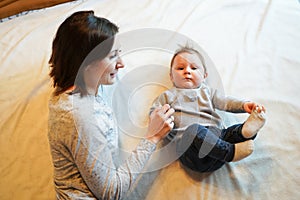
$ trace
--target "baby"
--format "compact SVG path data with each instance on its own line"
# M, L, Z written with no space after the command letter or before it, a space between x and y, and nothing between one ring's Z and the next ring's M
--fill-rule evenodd
M195 49L188 47L181 47L174 55L171 61L170 78L173 83L174 87L164 92L157 97L153 103L150 112L157 107L168 104L175 109L174 120L174 128L167 138L172 139L176 136L178 140L177 147L177 152L180 156L180 160L183 165L193 170L201 172L210 172L218 169L227 162L231 162L238 161L250 155L253 151L254 146L253 141L257 133L265 123L265 108L253 102L241 100L228 96L215 89L208 87L205 82L208 75L203 56ZM242 124L237 124L224 129L222 119L216 111L216 109L234 113L241 113L246 112L250 114L246 121Z

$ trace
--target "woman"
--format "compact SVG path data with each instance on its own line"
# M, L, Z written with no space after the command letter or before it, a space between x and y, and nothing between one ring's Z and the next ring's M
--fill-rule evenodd
M158 142L173 128L173 111L168 104L154 111L150 118L146 135L123 164L116 165L118 145L117 128L114 122L112 110L108 107L98 91L99 85L109 85L114 83L119 69L124 67L123 63L119 56L119 49L115 47L115 36L118 31L118 27L107 19L94 16L94 11L81 11L73 14L64 21L59 27L53 42L52 53L49 63L51 68L50 76L53 80L55 91L49 102L49 131L48 135L54 167L54 181L58 199L119 199L125 196L154 151Z

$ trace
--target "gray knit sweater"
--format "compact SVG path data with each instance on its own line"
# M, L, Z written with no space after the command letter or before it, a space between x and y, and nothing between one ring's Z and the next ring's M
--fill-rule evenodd
M174 130L181 131L185 129L190 125L196 123L200 124L204 126L214 126L220 128L224 128L220 115L216 111L216 109L229 112L238 113L245 112L243 108L244 100L240 100L233 97L227 96L215 89L209 88L206 84L202 83L200 87L196 89L181 89L174 87L164 92L157 97L154 101L150 111L151 112L157 107L161 106L167 103L175 110Z
M49 102L49 130L48 135L54 167L54 177L55 187L58 199L120 199L127 195L130 188L156 148L156 145L147 140L142 140L136 148L124 162L119 165L115 162L121 160L118 156L118 134L112 111L105 103L100 96L89 96L81 97L77 94L62 94L58 96L52 96Z

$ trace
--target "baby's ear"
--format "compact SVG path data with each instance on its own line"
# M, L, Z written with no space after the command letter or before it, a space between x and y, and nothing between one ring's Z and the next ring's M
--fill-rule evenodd
M207 78L208 74L209 73L205 73L204 76L204 78Z

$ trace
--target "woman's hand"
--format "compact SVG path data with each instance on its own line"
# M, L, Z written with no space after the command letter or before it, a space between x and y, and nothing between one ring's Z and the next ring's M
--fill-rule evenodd
M259 113L263 111L264 112L266 112L266 110L264 106L256 104L257 103L251 102L245 102L243 106L244 110L248 113L251 114L252 110L257 109L257 110Z
M151 114L150 117L147 134L147 139L154 143L158 143L161 139L165 137L174 126L174 121L173 123L174 117L171 115L175 112L173 108L170 107L170 105L166 104L160 108L155 109Z

